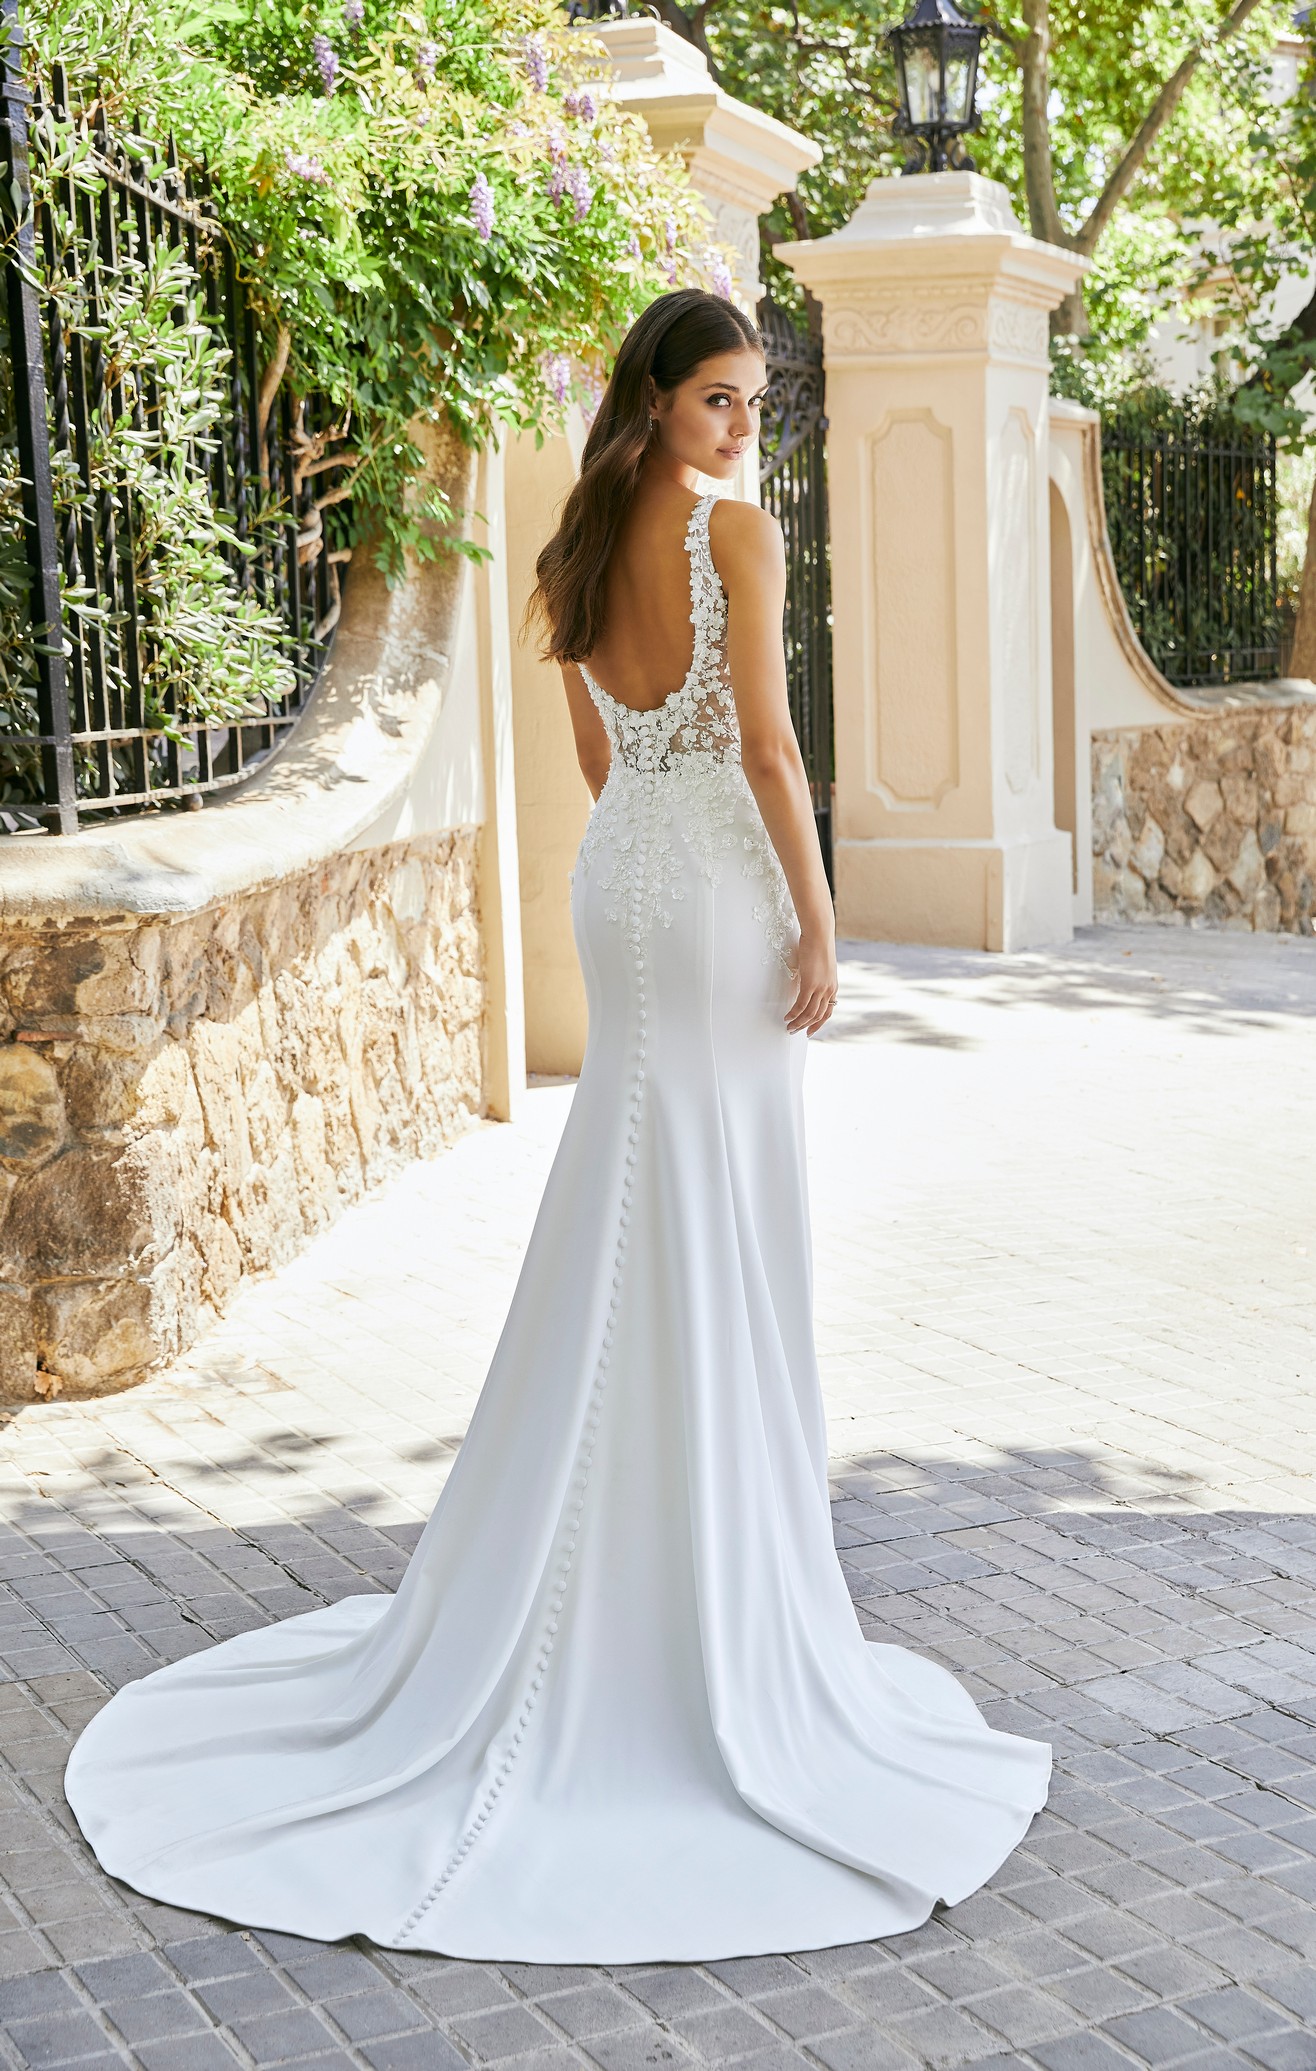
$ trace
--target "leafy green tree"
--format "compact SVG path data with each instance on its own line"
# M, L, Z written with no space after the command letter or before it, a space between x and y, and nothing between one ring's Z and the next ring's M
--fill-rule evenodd
M984 48L981 132L971 144L979 170L1004 181L1035 235L1078 251L1092 266L1082 291L1057 313L1056 332L1085 339L1084 364L1073 378L1101 387L1102 373L1140 343L1170 302L1201 284L1201 226L1215 220L1262 222L1271 212L1280 169L1241 145L1269 117L1270 53L1288 11L1270 0L985 0L977 13L991 31ZM766 222L767 239L823 235L850 216L871 177L899 170L902 152L891 126L898 102L886 31L906 10L897 0L708 0L690 9L661 0L667 23L703 49L724 85L823 143L825 157ZM783 270L768 262L773 285L790 294Z
M1273 106L1248 137L1249 152L1278 169L1277 203L1271 219L1259 223L1244 214L1221 226L1222 266L1240 333L1237 356L1243 374L1234 400L1237 414L1268 429L1284 443L1284 471L1293 490L1288 517L1295 547L1305 531L1305 552L1300 550L1293 597L1295 616L1289 670L1299 678L1316 679L1316 496L1311 459L1316 437L1312 378L1316 365L1316 47L1309 13L1304 20L1305 57L1300 67L1299 91L1289 104ZM1304 301L1284 321L1275 316L1275 296L1282 279L1306 276L1310 288Z
M1110 410L1134 401L1162 408L1145 348L1154 325L1174 315L1206 321L1221 339L1209 401L1280 434L1291 458L1311 437L1308 411L1316 358L1316 58L1311 49L1296 102L1276 97L1271 65L1278 37L1293 35L1293 9L1270 0L981 0L977 17L987 25L980 103L983 126L971 145L979 169L1004 181L1035 236L1077 251L1090 265L1081 290L1055 313L1053 382L1060 391ZM766 220L765 242L826 234L850 217L871 178L900 169L896 81L885 33L906 12L903 0L661 0L665 20L704 51L722 84L819 140L825 157ZM1295 673L1316 677L1316 497L1312 498L1292 664ZM1290 322L1278 325L1272 311L1281 279L1311 270L1314 292ZM782 300L798 299L793 277L765 252L764 275Z

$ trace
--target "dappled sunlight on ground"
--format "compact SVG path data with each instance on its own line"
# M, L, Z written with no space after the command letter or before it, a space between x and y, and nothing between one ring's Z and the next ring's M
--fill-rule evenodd
M1150 929L1090 931L1066 949L1005 958L877 945L845 946L841 1008L806 1070L819 1353L832 1440L836 1543L863 1628L952 1666L995 1725L1051 1741L1057 1770L1050 1804L988 1889L908 1935L863 1947L696 1967L566 1971L463 1963L248 1934L141 1900L100 1876L71 1826L58 1781L70 1737L116 1684L231 1633L348 1594L394 1587L455 1454L494 1343L572 1092L562 1082L532 1088L513 1127L485 1126L359 1206L274 1279L245 1287L227 1318L176 1369L119 1398L26 1408L0 1433L0 1790L9 1927L0 1932L0 2056L51 2064L79 2057L169 2071L284 2063L410 2071L488 2062L526 2071L720 2065L850 2071L921 2065L1109 2071L1131 2064L1298 2071L1309 2063L1316 1939L1316 1238L1311 1071L1316 943Z

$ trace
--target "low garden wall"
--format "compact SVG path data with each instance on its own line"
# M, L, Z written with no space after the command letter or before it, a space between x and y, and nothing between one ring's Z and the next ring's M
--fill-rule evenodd
M0 1392L10 1400L121 1387L191 1342L248 1273L276 1268L392 1168L449 1143L481 1109L485 990L476 869L478 828L340 854L268 886L180 916L129 916L0 926Z
M202 811L93 816L73 835L12 835L0 843L0 1401L121 1389L190 1346L248 1276L277 1269L364 1192L407 1161L439 1151L482 1113L506 1113L509 1003L498 840L499 763L483 746L493 728L492 686L507 674L479 629L490 616L486 568L449 554L418 563L391 589L370 560L352 570L332 653L317 691L277 755ZM433 436L430 475L460 508L478 496L472 457ZM477 488L486 509L501 508L492 476Z
M1316 910L1316 699L1275 703L1263 700L1152 726L1096 731L1092 737L1094 914L1097 921L1198 920L1245 929L1312 932Z

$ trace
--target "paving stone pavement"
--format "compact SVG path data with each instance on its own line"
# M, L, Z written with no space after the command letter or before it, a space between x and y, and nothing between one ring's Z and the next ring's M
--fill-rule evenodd
M284 2065L402 2071L720 2066L847 2071L986 2064L1046 2071L1316 2067L1316 1533L1314 1393L1316 942L1148 929L1088 931L1069 949L1009 958L871 946L847 951L841 1012L808 1061L818 1331L835 1457L836 1536L863 1627L952 1666L996 1725L1051 1739L1058 1762L1051 1804L989 1887L911 1933L876 1944L688 1967L562 1968L468 1963L245 1931L145 1901L99 1874L63 1805L60 1774L71 1737L115 1685L229 1634L398 1577L458 1443L498 1327L571 1090L538 1087L515 1127L484 1127L352 1211L291 1268L242 1294L228 1318L176 1369L117 1399L25 1408L0 1435L0 2062L189 2071Z

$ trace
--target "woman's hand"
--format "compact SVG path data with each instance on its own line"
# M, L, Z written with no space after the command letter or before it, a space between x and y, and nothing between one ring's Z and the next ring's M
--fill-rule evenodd
M830 931L810 931L801 934L796 961L796 993L786 1015L787 1030L792 1033L802 1030L811 1035L817 1032L831 1016L836 1002L838 987L834 934Z

